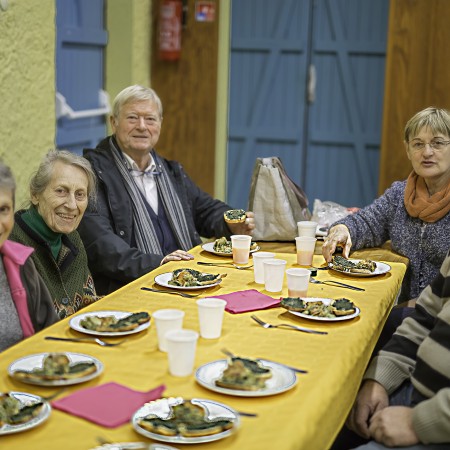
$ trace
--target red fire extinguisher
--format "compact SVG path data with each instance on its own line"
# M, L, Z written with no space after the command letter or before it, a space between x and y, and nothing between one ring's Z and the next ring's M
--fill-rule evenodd
M181 41L182 19L183 9L182 0L162 0L160 8L159 43L159 53L160 59L168 61L175 61L179 59L181 55Z

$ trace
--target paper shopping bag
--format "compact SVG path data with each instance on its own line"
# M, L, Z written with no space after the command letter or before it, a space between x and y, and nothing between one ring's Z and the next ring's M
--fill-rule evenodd
M253 172L249 200L249 210L254 212L256 227L253 234L253 240L278 241L292 241L297 234L297 221L310 220L311 214L308 208L308 200L304 191L290 179L285 170L281 161L277 156L267 158L257 158Z

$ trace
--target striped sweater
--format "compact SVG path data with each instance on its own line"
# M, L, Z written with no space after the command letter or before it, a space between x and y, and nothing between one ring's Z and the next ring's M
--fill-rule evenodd
M440 270L439 274L427 288L423 291L418 300L413 315L405 319L389 342L372 362L364 375L364 379L373 379L383 385L390 394L406 380L410 379L417 393L426 399L414 406L413 419L413 426L421 442L426 444L431 443L450 443L450 251Z
M447 252L450 247L450 214L434 223L427 223L418 218L414 218L409 215L404 205L404 194L406 181L393 183L384 193L370 205L353 214L348 216L334 224L342 223L348 227L352 241L352 250L356 250L366 247L379 247L390 239L392 250L408 258L410 263L403 281L399 301L404 301L418 297L420 293L437 275Z

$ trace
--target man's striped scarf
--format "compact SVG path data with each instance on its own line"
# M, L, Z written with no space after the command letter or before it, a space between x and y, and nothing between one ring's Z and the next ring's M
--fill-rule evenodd
M145 253L162 255L162 250L159 242L151 219L149 215L141 193L128 169L120 152L113 139L114 138L110 138L110 147L117 167L124 181L126 189L132 200L134 225L136 242L138 249ZM161 174L155 178L158 192L170 224L172 229L181 248L186 251L193 247L189 233L185 215L181 203L168 175L164 165L156 152L152 151L152 155L156 165L157 169Z

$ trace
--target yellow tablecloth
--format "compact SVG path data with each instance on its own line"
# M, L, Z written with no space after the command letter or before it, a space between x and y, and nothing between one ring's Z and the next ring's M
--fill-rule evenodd
M83 335L70 329L66 319L7 350L0 354L0 391L16 391L47 395L58 389L23 384L8 377L6 368L16 359L34 353L54 351L69 351L83 353L96 357L104 363L105 370L98 378L69 388L62 397L73 391L113 381L123 384L133 389L144 391L163 383L167 386L164 396L180 396L212 399L229 405L237 410L258 413L258 418L242 417L240 429L230 437L216 442L189 445L189 449L325 449L330 446L343 423L356 394L361 377L384 322L399 290L406 267L403 263L389 263L393 269L388 273L377 277L357 278L326 271L318 271L317 280L333 279L364 288L365 293L323 285L310 285L308 295L312 297L349 298L362 310L360 316L350 321L326 323L299 318L280 308L258 311L257 316L271 323L286 322L320 330L328 331L328 335L313 335L286 329L264 329L250 319L250 312L236 315L225 313L222 338L215 340L199 339L195 367L224 357L220 350L224 347L241 356L261 357L303 368L310 373L298 376L297 386L287 392L269 397L247 398L228 396L209 391L197 384L193 376L179 378L168 375L166 354L158 351L155 326L132 336L119 347L106 348L93 344L48 341L43 338L50 335L79 337ZM129 423L115 429L102 428L79 418L54 409L46 422L31 430L17 434L0 436L0 447L6 449L19 449L44 448L48 450L88 449L97 446L96 437L100 436L115 442L132 441L151 441L136 433ZM159 308L179 308L185 311L184 327L198 330L198 320L195 300L172 295L141 291L140 286L152 286L155 275L182 267L198 268L196 261L230 261L226 258L213 255L198 247L193 250L195 262L169 263L150 273L83 310L83 312L101 310L147 311L151 313ZM203 296L211 296L249 289L257 289L266 294L264 287L253 282L253 270L240 271L232 268L204 267L204 271L229 274L220 285L206 290ZM295 267L295 253L277 253L277 258L287 259L287 267ZM323 257L314 255L314 265L318 266L323 263ZM282 293L287 296L286 281Z

